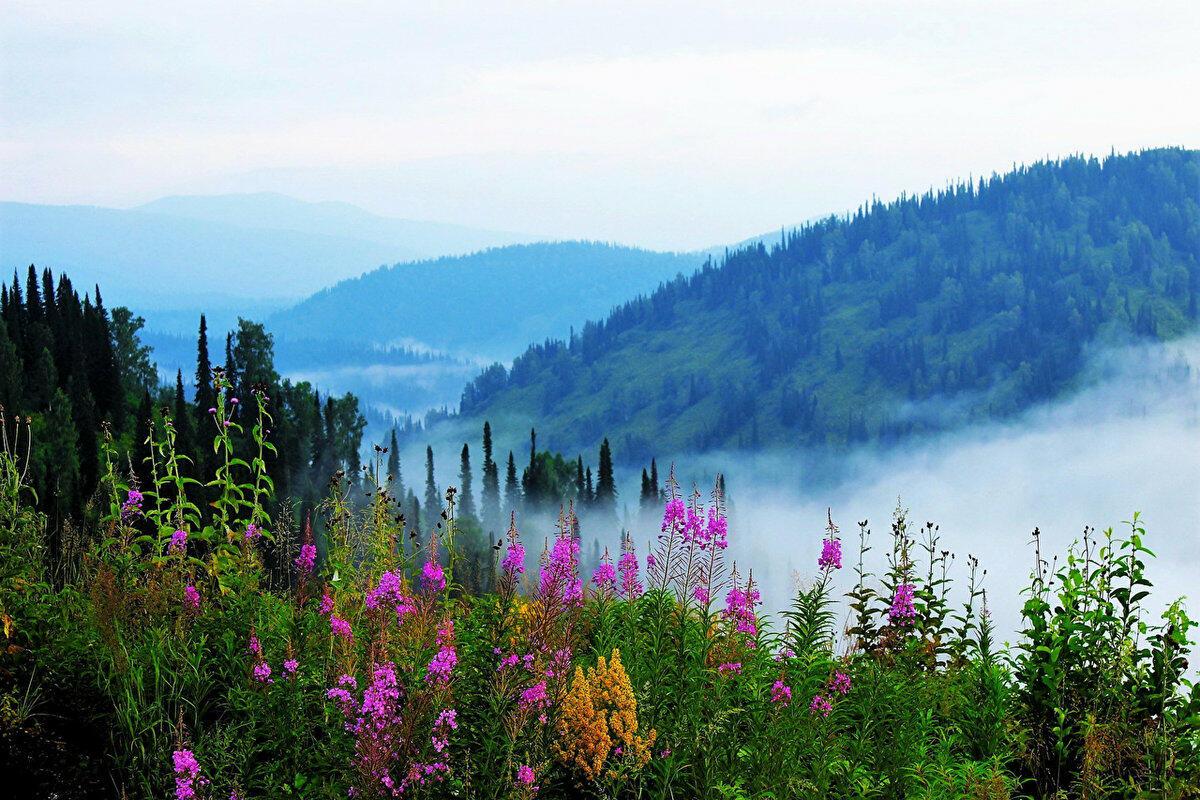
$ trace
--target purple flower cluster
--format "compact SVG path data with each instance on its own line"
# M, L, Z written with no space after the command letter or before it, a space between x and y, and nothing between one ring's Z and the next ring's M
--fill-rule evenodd
M667 536L680 538L683 544L695 543L702 551L712 547L723 550L728 546L727 538L728 534L727 522L716 507L709 508L705 517L698 508L687 507L681 498L671 498L665 505L661 532Z
M639 566L637 556L630 543L621 555L618 561L618 567L620 574L620 590L622 597L628 600L634 600L644 592L643 586L638 578L639 572Z
M514 785L518 790L522 790L532 794L537 792L539 787L535 785L536 777L535 771L529 765L523 764L518 767Z
M749 586L744 590L734 585L726 595L726 604L725 617L734 622L736 631L752 637L757 635L757 619L754 608L761 598L759 591Z
M177 800L193 800L197 795L196 789L207 782L200 776L200 766L192 751L185 749L173 751L173 765L175 776L175 793Z
M539 572L539 589L542 596L559 600L566 606L583 604L582 583L577 574L579 542L570 534L557 536L549 554Z
M457 729L457 713L455 709L446 709L440 712L434 723L431 740L434 750L439 753L445 752L449 745L449 736L450 732Z
M501 566L504 572L512 576L521 575L525 570L524 564L525 558L525 550L522 544L514 536L510 541L504 557L501 562Z
M440 592L445 589L446 585L443 567L437 561L431 560L424 564L422 572L422 587L427 592L435 593Z
M792 697L792 689L780 679L775 681L771 688L771 702L785 707L790 704Z
M262 530L257 525L252 522L247 526L244 537L247 542L253 543L262 537Z
M723 676L731 674L741 674L742 670L742 664L739 662L729 662L720 664L717 669L718 674Z
M457 664L458 658L453 639L454 634L453 621L439 629L437 636L437 643L440 648L428 665L425 680L436 685L445 686L449 682L453 669Z
M191 611L198 611L201 603L201 597L199 592L194 585L188 584L184 590L184 599L185 607Z
M313 573L315 566L317 555L317 550L315 544L303 544L300 549L300 552L294 562L299 575L305 578L310 577Z
M188 534L186 530L179 529L172 533L168 550L171 554L185 555L187 546Z
M915 619L916 613L914 602L914 585L910 583L902 583L896 587L895 592L889 612L889 618L894 624L905 625L909 624Z
M532 708L542 711L548 707L549 703L546 680L542 680L529 687L522 691L518 706L522 710L527 710Z
M330 620L330 627L333 634L347 640L353 638L353 632L350 624L347 620L331 615Z
M373 611L382 608L394 608L399 623L409 614L415 613L416 609L412 599L404 594L402 578L398 573L388 571L381 575L377 586L366 593L365 604L368 609ZM325 594L322 601L322 609L324 612L325 602L329 595ZM329 599L330 614L332 611L332 600Z
M127 491L127 496L121 507L121 515L122 521L127 523L143 515L142 509L143 497L141 492L135 489L131 489Z
M326 589L322 596L319 607L319 613L325 616L328 616L332 614L335 608L333 598Z
M851 680L848 674L839 671L835 671L834 675L829 684L829 688L831 692L835 692L844 696L848 694L851 688Z
M295 659L286 659L283 664L283 672L285 676L290 677L298 670L298 661Z
M813 698L810 704L810 711L814 714L818 714L823 717L828 717L832 710L832 705L830 701L821 694L816 694Z
M271 676L272 670L268 662L264 660L257 662L253 670L253 676L258 683L269 684L274 682Z
M615 587L616 583L616 571L614 566L607 557L596 569L592 579L593 584L603 592L607 593L612 591Z
M842 569L842 548L840 540L831 537L823 540L823 545L821 554L818 560L818 567L823 570Z

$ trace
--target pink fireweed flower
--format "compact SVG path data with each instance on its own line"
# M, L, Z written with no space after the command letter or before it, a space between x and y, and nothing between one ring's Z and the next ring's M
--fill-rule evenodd
M370 610L377 610L384 607L394 608L397 612L398 620L415 610L411 599L402 592L402 579L400 575L394 572L388 571L381 575L377 586L366 594L365 601L366 607Z
M312 575L314 570L317 556L317 550L315 544L303 544L300 549L300 553L294 561L297 571L301 576L306 578Z
M684 536L687 524L687 508L682 498L671 498L665 503L661 532L669 536Z
M501 563L502 570L509 575L514 576L524 573L525 550L520 541L513 538L510 542Z
M256 541L262 537L262 530L254 523L247 524L247 527L244 536L245 540L252 543Z
M424 590L428 592L439 592L445 589L446 585L443 568L440 563L430 560L424 564L422 572L422 585Z
M827 718L832 710L832 705L830 701L818 693L813 698L810 704L810 710L813 714L817 714Z
M526 710L531 708L535 708L540 711L548 707L549 703L548 698L546 681L542 680L522 691L518 706L522 710Z
M725 616L733 621L737 632L753 637L757 634L757 619L755 614L754 607L760 600L760 593L755 589L749 587L744 590L735 586L726 594L726 605Z
M192 611L198 611L200 607L201 597L199 592L194 585L187 585L184 590L184 602L186 607Z
M889 617L892 622L901 625L908 625L914 620L916 613L914 602L914 585L909 583L903 583L897 586L889 612Z
M620 574L620 588L622 597L628 600L634 600L644 592L643 586L638 579L639 569L638 559L634 550L628 549L622 553L617 564Z
M331 616L330 621L331 632L335 635L348 640L352 638L353 634L350 623L346 620L335 616Z
M616 580L616 573L613 563L606 561L600 564L595 571L592 580L593 584L602 591L607 592L615 588Z
M322 597L319 607L319 613L322 615L327 616L332 614L334 610L334 602L332 597L326 589Z
M428 665L425 680L430 683L444 686L449 682L452 672L458 661L456 650L452 643L441 647Z
M497 671L503 671L511 667L515 667L521 658L514 652L509 654L502 658L498 666ZM496 650L497 654L500 653L498 647Z
M514 786L520 790L526 790L532 792L536 792L539 787L535 785L536 777L535 771L529 765L523 764L518 767Z
M836 671L829 683L829 689L831 693L835 692L844 696L850 691L851 685L851 679L848 675L840 671Z
M273 683L273 679L271 676L272 670L268 662L264 660L256 664L253 670L253 675L256 681L260 683L267 684Z
M571 535L558 535L555 540L539 574L539 586L541 595L559 600L565 605L582 605L582 583L577 574L579 542Z
M693 595L696 600L702 604L707 605L711 599L708 588L704 586L698 585L693 590Z
M792 692L791 687L787 685L781 680L776 680L771 688L771 702L785 707L790 704L792 697Z
M449 732L457 729L457 713L455 709L444 709L434 722L431 742L436 752L441 753L445 751L449 745Z
M742 664L738 662L721 663L717 669L719 675L741 674L742 670Z
M795 651L790 648L785 648L774 656L774 660L777 662L781 662L786 659L795 658L796 655Z
M197 797L196 788L207 782L200 776L200 766L192 751L184 749L173 751L173 765L175 776L175 793L177 800L192 800Z
M727 519L719 514L718 509L714 507L709 509L704 545L710 545L716 549L725 550L728 546L728 526Z
M285 676L291 676L298 670L298 661L295 659L288 659L283 662L283 672Z
M122 520L127 523L143 515L142 508L143 496L141 492L135 489L129 489L125 500L122 505L120 512Z
M188 536L187 531L180 529L172 533L168 550L171 553L179 555L185 555L187 546Z
M252 633L249 638L248 647L249 652L258 657L262 657L262 650L260 642L257 636Z
M823 540L822 551L818 560L818 567L823 570L842 569L842 549L840 540L833 538L827 538Z

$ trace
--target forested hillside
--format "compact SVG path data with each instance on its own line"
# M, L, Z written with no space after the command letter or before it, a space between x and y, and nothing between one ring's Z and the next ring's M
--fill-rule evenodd
M605 435L626 462L680 449L748 448L888 439L979 419L1002 418L1067 389L1078 380L1088 343L1132 336L1171 338L1195 325L1200 287L1200 152L1164 149L1102 159L1075 157L1023 167L1006 174L884 203L874 202L845 217L823 220L782 236L776 246L753 245L618 308L604 319L588 323L568 340L534 344L507 369L495 364L464 389L461 415L493 421L537 419L539 434L568 452L594 446Z
M568 333L572 324L606 313L618 304L681 274L691 274L703 261L695 254L661 253L591 242L553 242L495 248L466 256L398 264L337 284L270 318L269 328L284 338L321 338L367 343L414 343L459 354L508 360L530 342Z

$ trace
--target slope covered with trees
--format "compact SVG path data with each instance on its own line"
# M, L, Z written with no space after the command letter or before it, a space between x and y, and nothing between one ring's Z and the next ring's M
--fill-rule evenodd
M695 254L660 253L593 242L553 242L495 248L466 256L397 264L339 283L272 317L267 324L282 339L330 339L363 343L419 342L427 347L475 356L506 359L520 352L528 342L566 333L572 324L603 314L635 294L649 291L680 273L691 274L703 261Z
M622 306L600 321L589 322L568 339L534 344L508 368L494 364L463 390L461 415L508 425L536 418L540 434L570 453L608 437L623 460L638 462L669 450L840 443L898 437L978 419L1001 418L1062 392L1078 381L1089 343L1131 336L1171 338L1195 325L1200 284L1200 152L1164 149L1106 158L1071 157L886 203L874 202L843 218L829 218L788 233L774 246L752 245Z

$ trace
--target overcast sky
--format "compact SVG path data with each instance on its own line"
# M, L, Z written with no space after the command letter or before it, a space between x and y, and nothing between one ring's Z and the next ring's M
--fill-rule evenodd
M166 194L277 191L312 200L345 200L382 214L454 222L558 238L591 237L665 248L689 248L732 241L856 205L873 194L884 198L1043 157L1173 144L1200 145L1200 3L851 3L564 2L550 3L63 3L6 1L0 29L0 200L131 206Z

